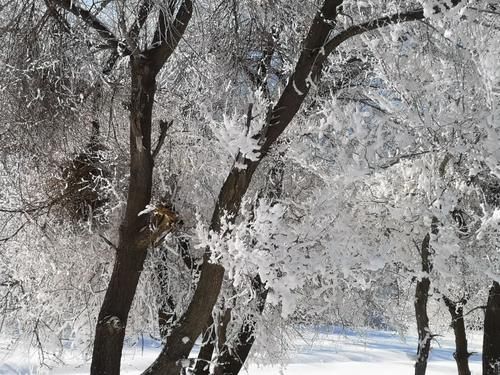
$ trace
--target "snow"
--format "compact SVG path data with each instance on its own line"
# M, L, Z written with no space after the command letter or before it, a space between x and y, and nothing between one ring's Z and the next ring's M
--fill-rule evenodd
M346 375L368 373L375 375L388 375L413 374L413 365L417 338L413 336L403 338L392 332L371 330L360 333L329 327L319 329L301 331L300 338L296 338L286 367L270 363L258 365L250 364L242 374L257 375L300 375L308 373L318 375L327 374ZM0 344L0 374L40 374L73 375L89 373L89 363L84 361L77 353L69 353L64 358L64 364L50 369L37 367L38 356L35 350L27 351L19 348L13 353L6 353L4 344ZM434 341L427 372L428 375L457 374L456 365L453 359L454 344L453 335L449 333ZM130 346L125 349L122 362L122 373L128 375L139 374L151 364L161 350L159 344L152 341L145 341L143 345ZM470 358L470 366L473 375L481 373L480 351L482 338L480 334L472 332L468 337L470 348L474 353Z

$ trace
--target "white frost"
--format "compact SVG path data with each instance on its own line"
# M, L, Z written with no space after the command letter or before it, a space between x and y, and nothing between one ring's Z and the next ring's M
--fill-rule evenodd
M305 94L301 91L300 91L296 85L295 80L292 80L292 84L294 89L299 96L303 96Z
M153 205L148 204L145 208L145 209L139 212L138 215L139 216L152 212L157 208Z

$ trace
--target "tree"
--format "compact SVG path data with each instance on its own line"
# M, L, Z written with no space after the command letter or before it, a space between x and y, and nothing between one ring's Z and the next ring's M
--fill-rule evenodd
M154 3L147 0L139 3L136 17L128 27L124 46L109 28L92 13L84 7L70 1L53 1L54 5L71 13L93 28L112 51L111 56L103 70L109 70L117 59L119 50L130 56L130 66L131 88L129 108L130 114L130 174L126 208L120 231L113 272L98 318L91 369L92 374L118 374L120 370L120 360L128 315L148 249L155 235L148 224L149 216L140 214L150 202L151 196L153 165L151 133L152 125L152 113L155 95L156 76L174 51L188 24L193 10L193 3L189 0L184 1L176 8L174 2L160 7L157 13L157 22L151 44L142 50L138 38L142 28L155 7Z

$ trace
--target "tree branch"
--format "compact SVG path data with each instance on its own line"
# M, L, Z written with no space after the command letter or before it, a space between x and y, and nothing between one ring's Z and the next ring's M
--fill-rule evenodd
M120 54L117 49L114 49L106 61L104 65L103 72L104 75L109 75L113 69L116 63L116 62L120 56Z
M138 14L136 19L132 25L128 33L128 37L134 40L136 40L138 36L140 30L143 26L147 19L153 7L153 2L150 0L143 0L139 8Z
M117 246L108 239L102 234L99 234L99 237L108 245L117 251L119 250Z
M105 41L109 47L109 48L116 49L118 48L119 42L115 35L110 31L108 27L93 14L88 10L81 7L77 5L71 0L49 0L56 5L65 9L74 15L78 17L97 32ZM132 52L127 48L125 48L124 54L129 54Z
M152 157L154 160L157 156L162 147L166 137L168 129L172 126L173 122L173 120L169 121L171 122L166 122L162 120L160 120L160 135L156 146L152 154Z
M193 13L193 0L184 0L180 6L174 21L170 24L169 20L172 15L172 3L170 3L168 14L161 8L159 13L157 27L153 39L152 48L146 51L144 54L152 59L155 70L159 71L169 56L173 53L184 33Z
M328 55L342 43L350 38L368 31L372 31L383 27L399 23L424 19L424 11L422 7L414 10L382 17L360 24L352 26L342 31L327 42L325 46L324 45L325 53ZM435 15L442 11L441 6L447 9L451 8L447 4L443 3L442 5L436 5L433 9ZM451 2L453 7L459 4L462 0L452 0Z
M66 19L63 18L58 12L53 3L52 4L50 0L45 0L45 3L49 11L49 14L59 23L61 27L64 32L69 33L71 32L71 28Z

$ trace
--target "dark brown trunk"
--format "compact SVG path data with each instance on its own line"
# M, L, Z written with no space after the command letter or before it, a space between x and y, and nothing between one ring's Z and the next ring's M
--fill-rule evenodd
M218 342L220 355L217 359L217 363L215 369L214 375L233 374L237 374L241 369L246 360L255 340L254 334L255 330L255 314L249 314L241 327L235 342L230 350L225 340L226 336L226 331L229 321L224 320L223 324L218 327ZM193 373L195 375L209 375L209 369L207 365L211 361L215 345L216 336L213 329L206 331L203 337L203 343L201 347ZM257 297L256 313L260 315L264 309L268 291L258 275L253 280L252 285ZM230 309L226 309L225 319L230 319Z
M201 345L193 372L194 375L208 375L210 371L210 364L212 359L213 353L215 346L215 341L216 337L215 332L215 327L213 327L213 320L211 317L204 332Z
M155 91L156 75L176 48L192 16L192 0L185 0L179 5L175 19L160 7L152 47L137 52L138 36L148 17L155 3L150 1L144 1L139 7L137 17L124 39L125 43L121 43L113 33L99 18L93 11L70 0L54 0L54 4L67 10L97 32L114 51L104 69L104 74L109 74L119 56L116 50L119 45L123 44L125 54L130 56L131 76L130 123L130 169L129 186L125 213L120 227L118 244L114 267L98 318L91 368L91 374L115 375L120 373L120 362L124 336L129 312L146 255L147 249L152 241L148 223L148 215L138 215L150 201L151 196L153 160L151 152L151 122Z
M172 328L166 344L159 356L155 361L145 372L145 374L178 375L187 362L185 362L190 352L195 341L206 326L207 320L217 299L222 282L224 271L222 266L209 263L207 258L201 269L199 282L191 303L186 312Z
M430 287L430 282L429 277L425 276L417 281L414 304L417 327L418 335L417 359L415 365L415 375L425 375L426 371L428 358L430 350L432 337L429 326L429 320L427 312L427 305ZM423 272L428 275L432 269L432 265L430 257L431 253L430 242L430 233L428 233L422 242L420 252L422 271ZM433 218L432 228L431 230L433 234L437 234L437 219Z
M415 366L415 375L425 375L432 337L429 328L429 319L427 313L427 304L430 285L430 281L426 276L417 282L415 297L415 302L414 304L415 308L418 336L417 360Z
M128 315L142 268L146 253L146 251L129 254L118 253L116 258L111 280L108 289L110 292L106 294L99 316L96 330L91 369L91 374L120 374L120 368L121 354Z
M130 173L126 212L120 228L119 242L113 271L98 318L91 368L91 375L112 375L120 373L120 364L124 335L129 312L147 253L148 241L148 220L146 215L138 215L146 206L150 202L152 181L151 134L151 118L155 89L155 76L146 64L138 59L131 59L132 79L130 127Z
M196 339L206 327L219 294L222 285L224 269L221 265L209 263L210 255L208 250L203 259L198 284L188 309L172 328L161 353L152 365L146 370L144 374L178 375L182 368L189 364L187 359ZM220 232L220 221L224 212L234 214L238 212L241 200L248 187L252 176L258 163L253 162L248 165L247 169L242 170L237 168L232 169L221 190L212 219L210 229L216 232Z
M450 312L452 319L451 327L453 328L454 332L456 349L454 353L454 357L457 364L458 375L470 375L469 362L470 353L468 351L468 346L464 321L463 316L463 305L465 304L465 300L460 301L459 303L455 303L445 296L443 296L444 301Z
M254 332L255 334L256 317L261 315L264 309L267 296L268 290L258 274L252 279L252 288L256 297L255 311L247 315L240 329L234 344L230 345L225 341L226 334L219 334L219 351L220 355L217 361L217 365L215 369L215 375L232 374L237 374L241 369L247 358L255 340ZM271 206L275 204L277 199L281 198L284 170L283 162L277 160L269 171L267 177L265 187L259 196L263 196L271 202ZM227 324L222 327L225 329ZM225 340L220 342L221 338Z
M248 315L241 327L234 345L231 351L226 342L221 350L221 356L218 360L218 365L216 369L215 375L234 375L238 374L246 360L255 341L255 315ZM256 293L257 299L256 313L261 315L264 309L268 291L258 275L253 279L252 286Z
M488 301L486 306L484 324L483 351L483 375L496 375L500 374L500 284L495 281L489 291Z

